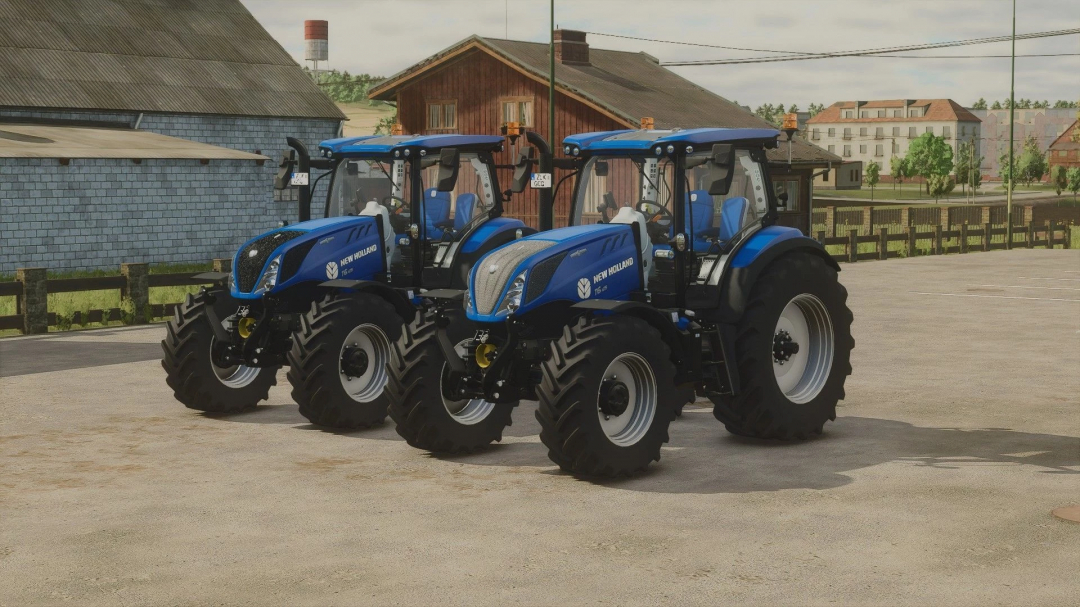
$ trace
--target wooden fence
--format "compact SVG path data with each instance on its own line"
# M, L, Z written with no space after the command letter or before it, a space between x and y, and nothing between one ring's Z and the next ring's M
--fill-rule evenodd
M149 273L149 263L121 264L121 275L79 278L48 279L45 268L17 269L16 281L0 282L0 297L16 297L16 314L0 316L0 330L17 330L27 334L46 333L49 326L56 326L58 319L56 314L48 310L48 294L88 291L120 290L122 300L128 300L130 308L91 309L83 312L76 311L70 320L72 324L98 323L124 320L132 324L144 324L155 318L171 315L179 302L151 305L149 301L149 288L210 284L194 277L202 272L153 274ZM213 260L214 271L227 271L231 260Z

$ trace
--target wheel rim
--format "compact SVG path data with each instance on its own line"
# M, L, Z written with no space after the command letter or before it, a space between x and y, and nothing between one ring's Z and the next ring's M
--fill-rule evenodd
M344 341L339 356L339 377L344 391L354 400L361 403L370 402L380 396L388 381L387 365L390 357L390 342L384 331L375 324L362 324L351 330Z
M813 294L803 293L793 298L784 308L773 332L772 353L774 374L779 388L789 401L800 404L809 402L821 392L828 380L835 352L835 337L830 317L824 303Z
M463 425L474 425L483 421L491 414L495 407L495 403L481 399L474 399L452 400L441 395L442 404L453 420ZM460 357L464 358L467 354L466 345L469 340L464 340L455 345L455 350ZM440 395L446 394L443 390L443 383L448 371L448 366L444 363L440 379Z
M235 365L224 367L216 365L213 361L214 343L214 339L211 338L210 352L210 364L215 375L220 382L227 387L233 389L239 389L250 385L258 376L261 371L260 367L252 367L244 365Z
M600 424L607 438L616 445L626 447L636 444L648 433L656 414L657 402L657 392L655 376L648 362L638 353L626 353L619 356L609 364L604 373L602 383L597 395L597 407Z

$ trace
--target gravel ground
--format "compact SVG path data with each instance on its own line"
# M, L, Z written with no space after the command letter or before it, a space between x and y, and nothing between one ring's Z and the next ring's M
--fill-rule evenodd
M171 397L153 347L163 333L161 326L0 340L0 605L75 604L623 604L1080 605L1080 525L1054 519L1051 509L1080 502L1080 251L1027 250L861 263L844 267L841 278L851 292L856 348L841 414L821 438L796 445L732 438L701 402L674 423L661 461L640 478L599 484L563 475L547 459L529 403L522 404L504 442L475 457L439 458L411 449L388 426L355 434L327 432L308 425L290 401L283 373L267 405L247 414L215 419L185 409Z

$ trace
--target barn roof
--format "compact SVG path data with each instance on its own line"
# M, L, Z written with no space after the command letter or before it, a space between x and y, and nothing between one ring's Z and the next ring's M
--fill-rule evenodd
M260 25L238 0L48 0L1 0L0 5L0 106L134 111L343 119L343 114L281 46Z
M1076 150L1080 150L1080 140L1074 139L1074 136L1080 132L1080 118L1067 128L1050 144L1049 149L1053 151Z
M632 128L637 128L642 117L652 117L657 129L707 127L755 128L776 128L745 109L661 66L655 58L645 53L608 50L589 46L589 64L555 64L556 87ZM473 35L390 77L372 90L372 99L393 100L401 87L423 77L434 69L469 52L486 52L533 78L547 82L549 59L548 44L481 37ZM792 161L802 163L840 163L841 158L799 138L795 138L792 150ZM778 161L787 159L786 143L770 152L770 158Z

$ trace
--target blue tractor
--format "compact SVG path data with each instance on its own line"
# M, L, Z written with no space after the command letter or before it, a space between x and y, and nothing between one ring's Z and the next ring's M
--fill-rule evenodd
M765 150L778 146L777 130L704 128L684 130L633 130L583 134L566 138L564 150L578 170L567 227L529 236L490 252L473 267L466 291L444 290L427 294L434 311L405 328L390 368L390 386L424 385L399 403L403 390L393 389L390 409L411 412L410 424L438 429L443 440L417 446L469 452L500 436L514 406L520 399L537 399L542 441L560 468L584 476L633 475L658 459L671 422L683 405L702 395L713 402L715 416L735 435L774 439L803 439L822 432L843 396L853 342L846 290L838 281L838 266L817 242L775 222L780 201L769 179ZM442 347L440 360L422 366L409 356L428 324L448 326L453 313L463 307L476 329L464 342L435 334ZM448 417L440 411L460 402L470 403L462 412ZM418 399L445 403L446 408L418 403ZM457 420L459 428L452 430L446 420Z
M337 428L367 427L385 420L387 403L384 393L391 347L401 334L402 326L412 320L423 288L463 288L475 260L503 244L535 232L519 220L501 217L504 199L524 189L532 154L522 154L509 190L500 192L496 171L493 155L505 147L502 136L435 135L431 136L377 136L334 139L319 144L320 156L312 158L299 140L288 140L294 150L282 160L277 186L290 182L300 186L300 221L259 235L240 246L229 273L210 273L201 277L218 285L187 299L168 324L162 363L176 398L190 408L215 414L247 410L266 398L283 364L301 413L315 424ZM311 168L324 169L329 177L324 219L308 220ZM546 142L529 132L527 140L549 158Z

